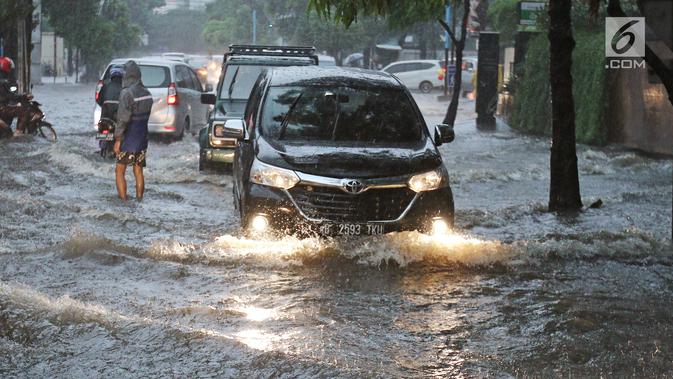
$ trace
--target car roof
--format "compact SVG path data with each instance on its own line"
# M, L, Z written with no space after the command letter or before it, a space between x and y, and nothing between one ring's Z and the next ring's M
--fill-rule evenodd
M110 65L124 64L130 60L136 61L135 62L140 65L158 65L171 66L171 67L179 65L185 65L189 66L185 62L167 59L159 57L143 57L141 58L123 58L115 59L110 62Z
M391 62L389 65L395 64L412 63L438 63L439 60L437 59L426 59L424 60L407 60Z
M273 68L268 71L271 86L314 85L366 87L404 88L400 82L393 76L384 72L354 68L309 66L296 66L292 67Z
M287 66L300 64L313 65L314 61L308 57L277 56L247 55L234 55L227 58L226 64L257 64L272 65Z

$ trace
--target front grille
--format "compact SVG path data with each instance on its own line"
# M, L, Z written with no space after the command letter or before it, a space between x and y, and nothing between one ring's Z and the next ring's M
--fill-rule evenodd
M415 193L408 188L376 189L371 189L356 195L346 193L338 188L303 185L299 185L289 190L294 200L305 215L310 218L346 222L389 221L399 218L412 200Z

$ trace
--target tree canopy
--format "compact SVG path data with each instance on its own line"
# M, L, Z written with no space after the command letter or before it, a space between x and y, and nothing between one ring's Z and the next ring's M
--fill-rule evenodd
M139 24L143 18L148 16L153 8L164 3L163 0L106 0L102 2L98 0L43 0L42 4L44 12L57 35L63 37L67 44L79 50L87 68L87 76L94 79L104 64L116 55L122 55L139 46L143 30Z
M396 16L387 18L392 26L400 26L409 25L421 21L427 21L442 16L444 7L448 1L444 0L409 0L401 2L394 0L309 0L309 7L314 10L321 16L326 19L332 18L341 23L348 26L357 21L359 17L375 15L384 16Z

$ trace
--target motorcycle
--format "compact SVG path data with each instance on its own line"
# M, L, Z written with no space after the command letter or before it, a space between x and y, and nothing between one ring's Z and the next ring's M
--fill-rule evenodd
M106 158L113 157L114 155L113 151L114 141L114 132L116 127L116 123L112 120L107 118L101 118L97 124L98 132L95 139L99 141L100 153L101 157Z
M40 109L41 105L40 103L32 99L32 96L24 95L19 102L20 106L26 107L23 111L23 118L18 121L19 123L23 123L24 133L34 136L39 136L53 142L57 141L58 137L51 123L45 120L46 114Z

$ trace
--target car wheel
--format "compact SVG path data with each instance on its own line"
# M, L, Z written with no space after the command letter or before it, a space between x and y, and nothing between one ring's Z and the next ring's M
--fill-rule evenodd
M433 84L432 83L428 81L425 81L421 83L420 82L419 89L422 93L429 93L431 92L433 88Z
M204 171L208 169L208 163L204 161L202 156L200 156L199 161L199 171Z
M187 118L179 135L177 135L175 139L176 141L180 141L183 140L185 133L186 130L187 132L190 128L190 123L189 118Z

